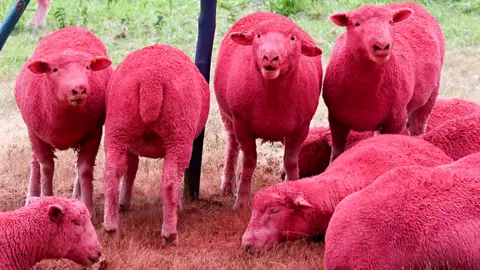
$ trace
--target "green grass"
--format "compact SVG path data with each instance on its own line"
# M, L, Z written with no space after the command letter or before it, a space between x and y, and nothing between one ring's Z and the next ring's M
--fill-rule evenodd
M65 26L74 25L85 27L95 32L104 42L115 65L122 61L128 53L154 43L167 43L182 49L193 59L197 40L197 21L199 13L199 0L134 0L53 0L47 20L48 27L37 32L25 29L24 26L32 17L36 7L36 1L32 0L28 8L20 20L0 55L0 77L15 75L31 54L42 36ZM357 7L366 2L357 0L324 1L318 0L261 0L259 6L252 5L250 0L219 0L217 12L217 27L214 50L214 59L219 43L233 22L245 15L256 10L270 10L290 17L312 35L324 52L324 58L327 59L336 38L344 30L329 21L328 16L335 11L346 11ZM441 23L447 39L447 49L480 45L480 0L470 1L446 1L422 0L421 2ZM12 1L0 1L0 17L4 17L12 5ZM376 3L385 3L388 1L370 1Z

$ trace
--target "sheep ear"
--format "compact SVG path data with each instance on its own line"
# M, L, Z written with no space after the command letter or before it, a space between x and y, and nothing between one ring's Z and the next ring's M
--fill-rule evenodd
M65 216L63 207L57 204L52 204L54 205L49 205L49 207L48 214L51 221L55 223L59 224L63 222L64 214Z
M318 56L322 54L322 50L318 47L308 42L304 41L302 43L301 50L302 54L306 56L313 57Z
M299 195L293 199L293 205L298 208L314 208L305 198Z
M49 71L50 69L49 65L47 62L40 60L36 60L28 64L27 68L34 73L39 74L45 73Z
M347 26L348 20L348 16L346 13L340 12L336 12L338 13L335 13L330 16L330 20L337 25L342 27Z
M393 22L396 23L400 22L409 18L414 12L414 10L409 8L400 8L402 9L397 9L393 11Z
M249 32L234 32L229 35L230 39L237 43L238 44L247 46L252 44L253 40L253 34Z
M93 58L90 64L90 66L91 70L95 71L99 71L104 69L111 65L112 64L111 60L106 57L102 56L97 56Z

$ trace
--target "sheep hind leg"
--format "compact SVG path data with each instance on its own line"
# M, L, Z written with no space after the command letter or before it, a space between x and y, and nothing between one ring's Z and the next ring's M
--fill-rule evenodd
M138 170L139 162L139 157L133 153L129 152L127 155L128 164L127 167L127 172L123 179L123 183L121 191L120 200L120 211L126 211L130 209L131 205L132 191L135 178Z
M343 125L336 120L330 117L329 118L329 125L331 130L332 142L332 149L331 153L330 162L331 163L341 154L346 150L347 146L347 140L350 132L349 128Z
M407 125L410 136L418 136L424 134L426 131L428 120L436 101L438 94L439 88L438 86L433 92L427 102L421 107L416 110L410 114Z
M295 180L299 179L299 172L298 159L301 148L302 143L306 138L308 134L309 130L309 126L308 124L303 127L286 138L285 143L284 166L286 174L285 181Z
M237 140L233 131L233 126L231 121L222 113L221 114L222 120L224 124L225 128L226 136L226 154L224 166L224 170L223 174L221 178L221 190L223 194L228 195L232 195L235 188L236 182L236 170L238 161L239 151L239 144Z

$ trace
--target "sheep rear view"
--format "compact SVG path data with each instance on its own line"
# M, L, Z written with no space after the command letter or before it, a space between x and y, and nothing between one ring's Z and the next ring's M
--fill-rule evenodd
M224 193L233 193L239 149L243 152L243 166L234 208L241 208L247 205L250 198L252 176L257 164L256 139L258 138L268 141L285 141L284 165L288 180L298 179L298 155L301 144L308 134L310 122L318 105L322 79L321 49L317 47L311 37L291 20L283 16L268 12L255 12L240 19L231 28L220 45L214 79L215 93L220 109L227 136L227 151L221 188Z
M104 180L106 189L104 228L108 231L118 230L119 198L118 190L120 178L124 175L120 203L125 210L130 207L132 188L137 170L140 156L151 158L164 158L162 178L163 217L162 236L166 242L178 243L177 227L178 209L181 205L180 190L184 171L188 166L191 155L193 142L205 126L209 109L209 86L197 68L186 54L171 46L158 44L143 48L128 55L115 71L109 84L107 95L107 113L105 125L105 149L106 159Z
M407 125L410 135L422 135L425 131L428 117L435 103L440 85L440 77L445 55L445 40L440 26L434 17L418 4L412 2L383 5L367 4L346 13L336 13L331 15L331 21L340 26L346 27L346 32L337 39L326 71L323 94L328 111L329 124L331 129L333 146L331 156L331 162L346 149L347 138L350 130L361 131L377 131L384 133L399 134Z
M93 217L93 169L101 140L103 123L105 118L105 93L112 71L111 62L108 58L106 50L101 40L88 30L75 27L68 27L54 32L43 38L38 44L33 54L24 65L17 79L15 87L15 99L27 128L32 150L29 185L26 204L31 196L53 196L54 153L55 149L64 150L72 148L78 152L74 197L81 197Z
M38 262L45 259L67 259L87 267L97 262L101 255L102 249L91 221L89 212L85 205L77 200L61 197L31 197L31 203L17 210L0 213L0 264L2 270L30 269Z

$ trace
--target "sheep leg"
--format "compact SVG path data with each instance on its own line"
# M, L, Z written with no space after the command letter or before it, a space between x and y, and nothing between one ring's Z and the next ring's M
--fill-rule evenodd
M30 173L29 184L26 202L25 205L28 205L30 201L30 197L36 196L40 196L40 180L41 176L40 169L40 165L37 158L33 152L32 154L30 168Z
M77 177L75 186L80 186L81 191L79 195L81 200L85 205L89 211L93 221L95 218L95 214L93 200L93 170L95 163L96 158L99 148L101 142L102 132L102 127L100 126L95 129L84 141L80 146L80 149L78 153L77 164ZM73 196L78 195L74 192Z
M239 186L238 184L236 203L235 201L234 209L239 209L243 208L248 205L248 202L250 198L251 188L251 184L253 173L256 167L257 159L257 155L255 139L254 133L250 129L247 124L242 121L238 120L234 120L233 124L235 135L239 143L243 153L243 166L240 179Z
M284 166L286 174L285 181L294 180L299 179L299 173L298 158L301 148L302 143L306 138L308 134L309 130L309 124L307 124L299 129L299 130L286 137L285 144L284 162Z
M406 111L404 111L391 119L384 124L380 130L380 134L400 134L405 127L406 125L407 119L407 115Z
M122 190L121 188L120 203L120 211L126 211L130 209L131 205L132 192L133 184L135 179L139 164L139 157L135 154L128 152L127 157L127 162L128 162L126 175L124 176Z
M331 117L329 117L329 125L331 130L332 142L332 150L330 159L330 163L334 161L340 154L344 152L347 146L347 141L350 130L349 128L340 123L335 119Z
M81 186L79 178L78 163L75 169L75 179L72 196L75 200L76 199L80 200L81 194Z
M108 232L115 232L118 228L119 204L119 186L120 178L124 176L127 170L127 151L128 147L127 144L109 136L106 136L105 145L106 158L104 175L105 197L105 206L103 227Z
M221 113L222 119L225 127L227 144L224 172L221 183L221 189L222 193L227 194L232 194L235 187L236 182L235 178L238 159L239 153L239 145L233 131L233 127L232 122L228 119L226 117L223 113Z
M39 138L33 133L29 132L29 136L31 143L33 153L37 159L39 164L40 172L40 181L35 177L39 175L36 171L37 167L38 168L33 159L32 160L32 168L31 180L32 182L28 185L32 187L31 191L35 193L40 183L41 189L41 196L53 196L53 185L54 163L54 159L53 148L48 144L43 141ZM29 202L29 197L34 194L29 194L27 200Z
M51 2L51 0L38 0L37 3L37 8L35 13L32 19L28 25L29 26L33 25L34 29L38 29L40 25L41 26L45 26L46 24L46 20Z
M175 149L177 153L183 153L182 156L184 156L183 160L175 155L169 154L168 149L164 162L162 173L162 187L163 209L163 214L162 235L164 244L178 245L178 234L177 230L178 216L178 211L181 206L180 188L184 175L185 170L188 165L188 160L191 155L192 145L180 147L177 145Z
M421 107L416 110L412 113L411 113L409 117L407 127L408 125L409 136L418 136L423 134L426 132L427 122L430 114L435 104L438 94L439 88L438 86L432 93L427 102Z

